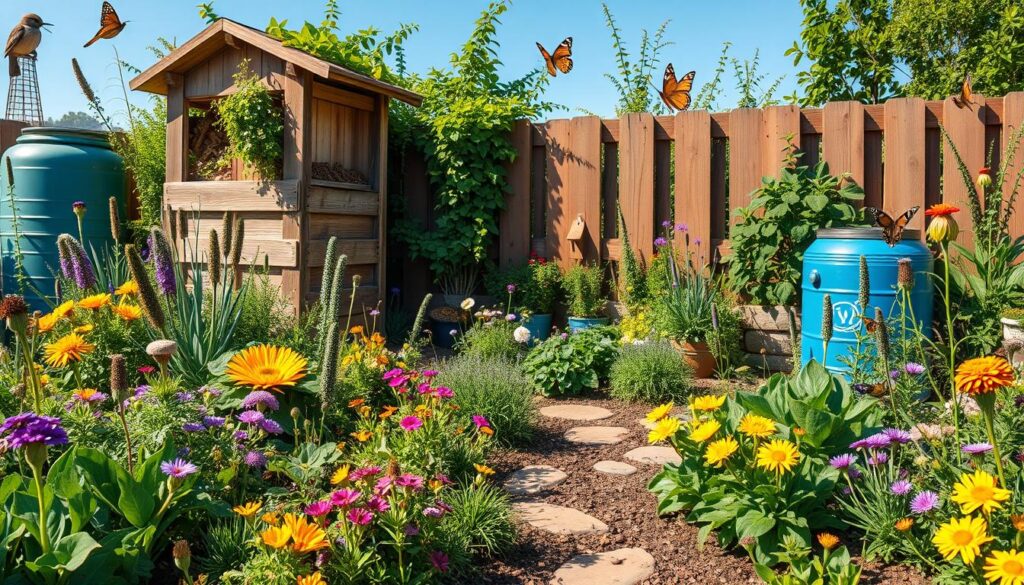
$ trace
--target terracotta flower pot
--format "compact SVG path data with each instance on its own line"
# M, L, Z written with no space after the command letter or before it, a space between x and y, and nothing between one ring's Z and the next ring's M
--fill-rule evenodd
M692 368L695 377L700 378L709 378L713 373L716 366L716 361L708 346L705 342L686 342L680 343L673 341L672 344L682 356L687 364Z

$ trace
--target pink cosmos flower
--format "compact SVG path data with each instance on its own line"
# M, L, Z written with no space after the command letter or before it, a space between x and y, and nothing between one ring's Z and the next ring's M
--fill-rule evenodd
M429 383L424 382L418 385L417 388L418 393L422 395L431 393L432 389Z
M385 476L378 479L374 488L374 493L380 495L385 495L390 492L393 481L391 477Z
M395 368L388 371L383 375L382 379L386 381L390 380L402 374L403 370L400 368Z
M420 374L424 377L429 379L435 377L440 373L436 370L428 369L429 370L425 370Z
M454 393L451 389L447 387L442 386L435 389L435 393L439 398L444 399L448 399L453 397Z
M423 478L413 474L407 473L399 476L395 479L395 485L401 487L407 487L417 491L423 487Z
M358 468L350 473L349 476L350 481L356 482L366 477L374 476L380 474L382 470L382 468L378 466L370 466L366 467Z
M358 501L361 496L361 492L347 488L345 489L338 490L330 494L330 503L336 507L347 507Z
M400 426L406 431L409 432L417 430L422 427L422 420L415 416L405 416L400 422Z
M377 513L383 513L390 509L390 505L387 500L374 494L367 502L367 507Z
M477 428L489 427L491 426L488 420L484 416L480 415L473 415L472 420L474 424Z
M447 572L449 567L449 560L448 555L441 551L432 551L429 556L431 563L435 569L442 573Z
M322 517L327 515L333 509L333 504L327 500L321 500L309 504L304 510L307 515L314 517Z
M364 508L353 508L346 513L346 518L355 525L364 526L373 521L373 513Z

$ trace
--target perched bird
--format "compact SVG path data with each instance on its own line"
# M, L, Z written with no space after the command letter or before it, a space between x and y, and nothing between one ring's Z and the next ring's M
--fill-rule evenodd
M5 48L4 56L9 58L9 72L11 77L18 77L21 73L17 58L34 54L41 41L41 28L50 24L43 21L39 14L29 13L23 16L19 24L12 29Z
M111 39L117 36L124 28L128 21L122 22L113 7L109 2L105 1L102 6L100 24L100 28L96 35L83 46L88 47L100 39Z

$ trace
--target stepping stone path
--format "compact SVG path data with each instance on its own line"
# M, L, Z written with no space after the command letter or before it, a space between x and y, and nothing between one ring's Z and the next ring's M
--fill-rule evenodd
M575 443L590 445L613 445L622 442L629 432L628 428L622 427L594 426L584 426L569 429L565 435L566 440Z
M604 474L626 476L631 475L637 471L637 468L627 463L610 460L603 460L596 463L593 467L594 470Z
M513 504L513 509L522 519L538 529L561 535L574 535L603 534L608 532L608 526L599 520L580 511L572 508L537 502L522 502Z
M624 458L641 463L653 465L663 465L667 463L673 463L677 464L681 462L681 458L676 452L674 448L665 446L647 446L634 449L624 454Z
M554 467L542 465L531 465L518 470L510 475L503 484L506 491L513 496L533 495L552 488L564 482L568 476L562 471Z
M634 585L651 576L655 569L655 560L648 552L639 548L625 548L617 550L593 554L580 555L570 560L555 572L551 585Z
M557 418L571 420L588 421L599 420L611 417L614 413L605 408L585 405L571 404L564 404L545 407L539 410L544 417Z

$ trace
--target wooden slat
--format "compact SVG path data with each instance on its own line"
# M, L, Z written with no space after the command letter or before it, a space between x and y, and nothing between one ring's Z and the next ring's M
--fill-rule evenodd
M358 190L338 189L319 186L311 186L306 190L307 203L306 210L310 213L333 213L337 214L377 216L379 214L380 198L376 192Z
M565 267L572 265L569 242L564 239L572 219L567 216L566 199L570 188L568 183L569 177L568 170L571 139L570 132L570 120L553 120L546 123L547 149L546 243L547 257Z
M338 239L337 244L337 250L339 255L343 254L347 256L349 264L355 265L362 264L378 264L380 257L378 241L374 239ZM326 251L327 240L317 239L308 242L307 253L307 268L322 268Z
M675 223L688 225L690 241L699 256L702 252L707 259L712 233L712 211L710 203L712 199L711 166L712 155L711 122L710 114L705 111L686 111L677 114L675 120Z
M883 207L893 216L915 206L925 206L925 101L919 98L898 98L887 101L884 110L887 129L885 133L885 166ZM923 213L918 213L907 226L919 230L923 225Z
M729 168L729 216L731 221L736 221L735 210L748 205L751 199L752 192L760 186L762 177L762 110L750 108L742 108L730 111Z
M1024 141L1017 144L1013 159L1000 163L1005 170L1006 176L1003 187L1003 201L1009 201L1014 195L1014 188L1018 187L1013 201L1015 212L1010 216L1009 229L1011 236L1015 238L1024 235L1024 183L1016 184L1017 175L1024 169ZM1003 117L1001 137L1002 149L1006 150L1015 132L1019 132L1024 123L1024 92L1014 92L1006 95L1003 99Z
M375 104L374 97L349 91L322 83L314 83L313 88L313 98L317 100L324 100L338 105L355 108L371 112L374 110Z
M985 164L986 153L984 111L985 99L981 94L973 97L977 106L973 109L961 108L957 107L951 98L947 98L943 105L944 124L946 131L973 179ZM943 202L957 206L963 211L957 215L957 221L962 230L969 233L973 231L969 201L976 188L973 184L965 185L953 149L946 140L942 140L943 166ZM959 240L964 243L969 243L973 239L967 236Z
M176 209L183 209L199 211L296 211L298 207L298 180L278 180L267 185L257 181L219 181L167 182L164 186L164 204Z
M242 264L254 263L259 266L263 264L264 258L268 258L270 266L285 268L294 268L298 267L299 249L299 240L267 240L251 238L247 236L244 240L242 250ZM198 245L198 249L202 255L207 255L209 248L209 241L206 236L199 238L192 238L177 241L179 258L190 258L192 250Z
M499 265L504 268L527 262L530 250L530 214L531 158L532 145L530 121L521 119L513 125L511 142L516 151L516 158L507 167L508 192L505 198L505 206L499 216Z
M621 118L620 161L619 200L629 238L642 261L650 260L653 252L654 226L654 117L649 114L640 114L630 113Z
M837 176L848 172L855 183L863 187L865 183L864 111L862 103L853 101L827 103L823 110L822 150L824 158L829 167L830 173Z
M171 79L176 83L169 88L166 115L167 120L166 131L166 143L165 180L169 182L183 181L187 179L187 157L188 140L187 106L184 95L184 84L182 76L174 74Z
M389 100L388 96L379 95L377 99L377 110L378 117L375 121L375 129L367 137L373 136L376 140L378 149L376 155L378 162L376 183L381 193L387 193L388 170L387 172L388 149ZM378 291L387 290L388 275L386 268L386 260L388 252L387 215L387 200L382 197L379 202L376 238L374 239L378 242L379 254L376 264L376 283ZM382 308L386 311L387 307Z
M569 226L580 215L584 216L585 228L583 238L571 255L588 263L599 262L601 246L601 163L600 118L596 116L574 118L571 123L570 132L571 151L567 161L568 169L568 188L565 204L567 220L566 232L560 233L560 239L565 239Z
M801 145L800 122L800 110L798 106L792 105L774 106L765 108L763 113L764 135L764 141L762 145L762 176L778 176L788 155L791 145L799 150Z
M618 170L619 166L618 155L618 143L604 143L601 194L603 201L604 225L602 236L605 240L618 237Z

